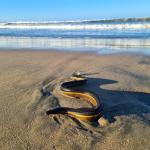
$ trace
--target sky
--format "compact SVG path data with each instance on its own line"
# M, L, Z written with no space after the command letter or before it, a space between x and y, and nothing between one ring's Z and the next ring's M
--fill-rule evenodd
M62 20L70 20L89 19L102 19L119 18L140 17L150 17L150 0L0 0L0 21L41 21Z

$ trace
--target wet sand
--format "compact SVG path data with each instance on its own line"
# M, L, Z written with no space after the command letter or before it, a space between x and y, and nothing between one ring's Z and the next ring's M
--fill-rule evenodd
M82 149L107 150L149 150L150 148L150 65L150 56L142 56L125 54L107 55L102 56L90 53L84 54L86 53L73 52L37 51L0 51L0 149L10 149L8 150L17 149L48 149L53 150L65 149L73 150ZM78 70L85 72L99 72L99 74L91 76L87 85L86 88L90 89L99 95L103 104L103 117L110 122L109 124L103 127L99 126L94 126L77 121L65 115L53 115L47 116L45 113L46 110L57 106L63 106L76 107L87 106L88 104L81 100L69 99L60 95L59 90L60 83L68 78L73 72ZM46 89L47 93L42 93L41 89L47 85Z

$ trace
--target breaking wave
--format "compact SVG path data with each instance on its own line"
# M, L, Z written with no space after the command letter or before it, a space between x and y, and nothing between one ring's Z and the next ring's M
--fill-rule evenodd
M146 29L150 29L150 19L132 19L128 18L130 19L123 19L105 20L85 20L79 21L81 20L73 21L60 21L42 22L16 22L4 23L0 23L0 29L41 29L60 30L114 30L137 30Z

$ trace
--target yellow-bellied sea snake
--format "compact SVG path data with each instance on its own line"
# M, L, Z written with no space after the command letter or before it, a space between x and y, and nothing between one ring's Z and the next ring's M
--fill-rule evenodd
M101 117L102 109L102 105L98 95L92 92L85 90L80 90L76 88L75 87L83 85L87 83L88 78L87 78L81 74L76 74L75 72L72 76L73 81L64 82L61 84L60 89L63 95L66 96L72 97L85 99L86 100L92 104L92 108L77 108L79 109L65 107L61 107L53 108L47 111L46 114L67 114L72 117L79 120L84 121L96 121Z

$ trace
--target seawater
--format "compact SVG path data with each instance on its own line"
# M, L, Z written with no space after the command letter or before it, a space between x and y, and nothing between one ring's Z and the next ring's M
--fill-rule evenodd
M85 50L96 51L101 54L106 54L120 52L135 52L139 53L150 54L150 20L137 20L135 19L131 20L127 20L124 19L120 20L104 20L72 21L58 22L54 21L48 22L0 22L0 49L32 49L36 50L40 49L44 50L45 49L69 50L80 51L80 50L84 51Z

